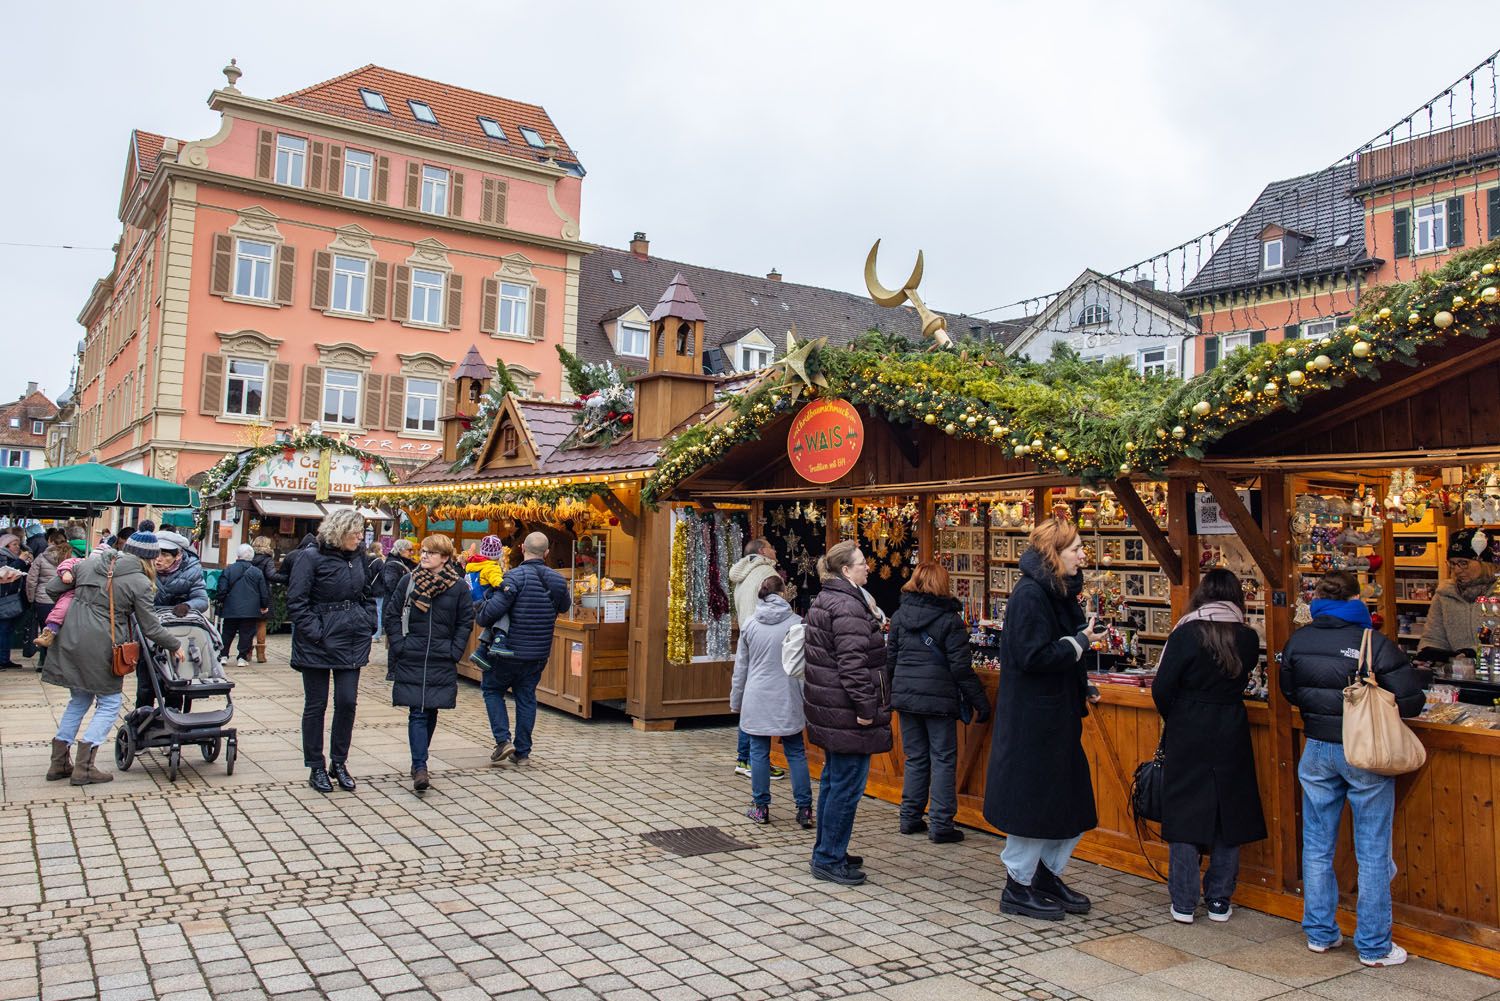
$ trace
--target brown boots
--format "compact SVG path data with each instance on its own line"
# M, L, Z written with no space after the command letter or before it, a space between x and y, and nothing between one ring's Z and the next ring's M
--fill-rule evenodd
M53 738L52 742L50 766L46 774L46 780L53 781L68 778L72 775L73 767L70 757L71 746L69 742Z
M266 646L267 624L265 619L261 619L258 623L254 646L256 662L261 663L266 663Z
M80 741L77 746L77 752L71 778L71 784L77 786L113 781L113 774L98 771L94 766L94 760L99 746Z

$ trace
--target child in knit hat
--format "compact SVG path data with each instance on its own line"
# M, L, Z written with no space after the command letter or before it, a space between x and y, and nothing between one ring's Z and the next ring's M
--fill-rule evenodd
M503 577L506 551L501 539L493 535L487 535L481 540L477 557L467 562L465 566L473 600L478 601L483 600L492 588L499 587Z
M60 595L46 619L44 626L34 642L37 647L47 648L53 644L75 595L72 589L75 582L74 568L82 560L76 556L63 560L57 567L57 573L68 589Z

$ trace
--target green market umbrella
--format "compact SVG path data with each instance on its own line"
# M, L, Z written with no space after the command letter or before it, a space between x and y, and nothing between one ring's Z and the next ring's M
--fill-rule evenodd
M163 527L192 529L194 525L195 511L190 507L166 511L162 515L159 522Z
M85 463L71 466L37 471L32 474L34 500L109 505L148 505L182 507L191 504L191 489L185 486L95 463Z
M20 469L7 467L0 467L0 496L7 496L26 497L31 495L33 486L32 475L28 472Z

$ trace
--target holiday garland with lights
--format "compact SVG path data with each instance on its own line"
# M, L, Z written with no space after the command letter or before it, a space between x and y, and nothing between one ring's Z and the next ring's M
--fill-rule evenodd
M806 362L808 378L791 387L791 377L763 382L731 401L733 415L719 423L701 423L678 434L663 450L654 475L643 484L642 498L649 505L662 501L691 473L723 459L733 448L759 438L761 429L793 409L796 395L841 397L897 423L925 422L955 437L992 443L1010 457L1029 459L1039 467L1096 482L1136 472L1159 475L1175 457L1202 458L1205 447L1235 429L1280 409L1297 410L1308 396L1360 379L1379 379L1379 366L1393 360L1416 366L1419 349L1458 336L1485 338L1491 325L1500 324L1500 245L1499 241L1455 256L1438 269L1407 282L1371 290L1349 324L1323 339L1262 344L1234 351L1215 368L1186 382L1167 375L1137 375L1127 359L1089 362L1062 346L1045 363L1009 358L996 346L961 342L948 352L915 351L907 341L871 333L842 348L810 350Z
M583 527L591 525L595 515L590 503L592 497L607 488L607 484L563 484L540 481L534 485L508 486L481 483L392 486L389 490L360 491L360 502L407 508L426 507L437 520L480 520L508 518L514 521L559 524L570 520Z
M284 438L225 456L206 471L200 491L204 501L194 513L194 536L201 540L207 536L210 504L208 498L231 497L244 486L253 470L267 458L280 453L289 459L296 451L320 451L327 449L336 454L352 456L360 460L365 469L377 468L389 479L391 475L390 467L383 457L356 447L338 437L294 429Z

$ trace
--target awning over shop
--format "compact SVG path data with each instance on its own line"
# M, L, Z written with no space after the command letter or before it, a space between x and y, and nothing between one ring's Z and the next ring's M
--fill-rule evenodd
M275 517L289 517L319 519L324 517L324 509L315 503L308 501L274 498L265 498L257 497L252 499L257 510L263 515Z

